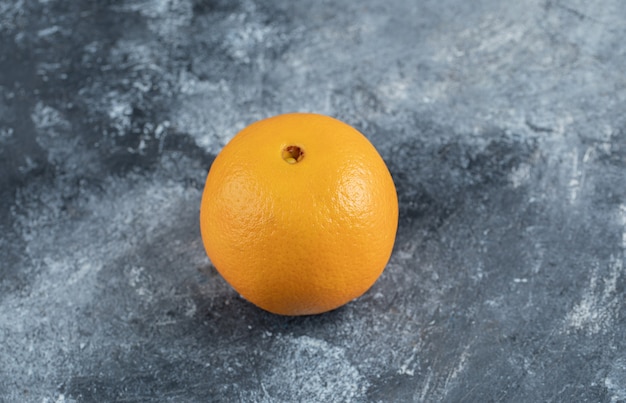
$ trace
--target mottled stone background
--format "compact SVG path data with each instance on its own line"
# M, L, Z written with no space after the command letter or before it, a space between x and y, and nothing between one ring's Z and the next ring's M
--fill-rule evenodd
M404 401L626 401L626 2L569 0L275 1L133 0L120 1L0 0L0 402L132 401L373 402ZM313 317L287 318L264 313L239 297L219 276L205 255L199 236L198 209L205 176L216 153L240 129L257 119L293 110L332 114L361 130L380 150L397 184L401 216L395 249L385 273L367 294L337 311Z

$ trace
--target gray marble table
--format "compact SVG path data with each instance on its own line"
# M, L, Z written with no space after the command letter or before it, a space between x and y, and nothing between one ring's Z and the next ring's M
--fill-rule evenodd
M142 0L110 1L0 0L0 402L208 401L279 402L529 401L626 402L626 2L619 0L439 1L264 1ZM237 131L255 120L293 110L332 115L360 129L380 151L396 182L400 205L400 223L393 255L382 277L364 296L335 311L311 317L280 317L261 311L238 296L211 267L199 237L198 210L205 176L216 154Z

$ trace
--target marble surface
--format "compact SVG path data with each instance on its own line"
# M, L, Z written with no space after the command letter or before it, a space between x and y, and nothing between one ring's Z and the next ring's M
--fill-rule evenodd
M314 402L463 401L626 401L626 18L626 3L620 0L438 1L257 1L147 0L108 1L0 0L0 402L176 401ZM198 211L204 179L215 155L236 132L256 119L294 110L332 115L360 129L380 151L396 182L400 205L400 223L393 255L383 275L366 295L335 311L312 317L282 317L263 312L239 297L219 276L204 253L199 234Z

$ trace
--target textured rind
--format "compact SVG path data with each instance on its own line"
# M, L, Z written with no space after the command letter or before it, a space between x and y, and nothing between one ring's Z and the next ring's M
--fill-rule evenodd
M316 314L337 308L367 291L381 274L389 259L397 230L398 206L394 184L385 163L366 137L346 124L327 116L299 113L282 115L254 123L236 135L217 157L208 174L201 205L201 231L207 254L223 277L244 297L262 308L274 313L289 315ZM302 161L291 165L282 159L282 149L294 144L304 151Z

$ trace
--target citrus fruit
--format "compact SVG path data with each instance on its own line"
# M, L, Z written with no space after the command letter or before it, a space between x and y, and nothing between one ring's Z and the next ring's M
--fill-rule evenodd
M212 263L227 282L248 301L270 312L285 315L302 315L317 314L334 309L362 295L372 286L384 269L391 255L398 223L398 206L396 190L391 176L384 162L372 144L360 132L339 120L323 115L302 113L280 115L259 121L243 129L224 147L213 162L207 177L200 208L201 234L206 251Z

